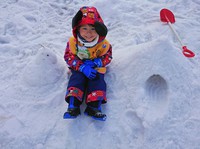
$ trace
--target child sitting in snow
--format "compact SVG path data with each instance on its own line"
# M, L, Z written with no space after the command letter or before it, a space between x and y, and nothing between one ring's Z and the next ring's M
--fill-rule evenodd
M77 13L72 20L73 36L69 40L65 52L64 58L66 62L71 70L72 74L69 80L65 99L68 104L68 108L64 115L64 118L76 118L80 113L80 106L85 98L87 106L84 112L86 115L90 116L95 119L100 120L106 120L106 114L103 114L101 110L101 105L107 102L106 97L106 84L104 79L104 75L106 72L106 66L111 62L112 56L112 48L108 41L105 38L107 34L107 28L104 23L96 8L94 7L85 7L87 6L81 8Z

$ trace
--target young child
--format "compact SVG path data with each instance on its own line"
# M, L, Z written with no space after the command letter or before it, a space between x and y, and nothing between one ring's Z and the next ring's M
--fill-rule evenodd
M64 115L64 119L72 118L76 118L80 113L80 106L85 98L87 106L84 112L86 115L90 116L95 119L105 121L106 119L106 114L103 114L101 110L101 105L107 102L106 95L106 83L104 79L104 75L106 72L106 66L111 62L112 56L112 48L109 42L105 38L107 34L107 28L104 23L96 8L94 7L85 7L87 6L81 8L73 18L72 20L73 36L69 40L65 52L64 58L66 62L71 70L72 74L69 80L65 99L68 104L68 108Z

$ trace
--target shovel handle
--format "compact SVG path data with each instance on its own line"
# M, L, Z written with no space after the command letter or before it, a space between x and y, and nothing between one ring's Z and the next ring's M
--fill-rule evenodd
M177 38L182 47L184 46L179 36L172 26L172 25L169 21L168 24L171 29Z
M173 28L171 22L168 22L169 25L172 31L173 31L177 38L182 47L183 51L182 52L184 55L185 56L189 58L191 58L195 56L195 54L185 46L183 44L180 38L177 33Z
M189 49L188 50L186 46L183 46L182 49L183 49L182 53L187 57L190 58L195 56L195 54L191 51Z

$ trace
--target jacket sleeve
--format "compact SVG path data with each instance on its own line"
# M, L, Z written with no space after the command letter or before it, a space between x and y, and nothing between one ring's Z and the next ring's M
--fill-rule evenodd
M111 44L108 50L104 55L100 57L102 61L103 67L105 67L111 62L112 58L112 47Z
M79 71L79 67L83 64L82 60L79 59L76 55L72 53L69 45L69 42L68 42L65 50L64 59L71 69L78 71Z

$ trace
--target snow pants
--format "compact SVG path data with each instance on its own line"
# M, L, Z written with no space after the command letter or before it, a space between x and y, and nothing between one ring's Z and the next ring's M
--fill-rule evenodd
M86 104L91 102L98 101L103 101L100 103L105 103L107 102L106 95L106 83L104 79L104 74L98 73L97 74L96 78L92 80L88 79L82 72L71 70L72 74L70 77L68 84L65 100L69 103L69 98L70 96L74 96L76 98L82 103L85 97L85 100Z

